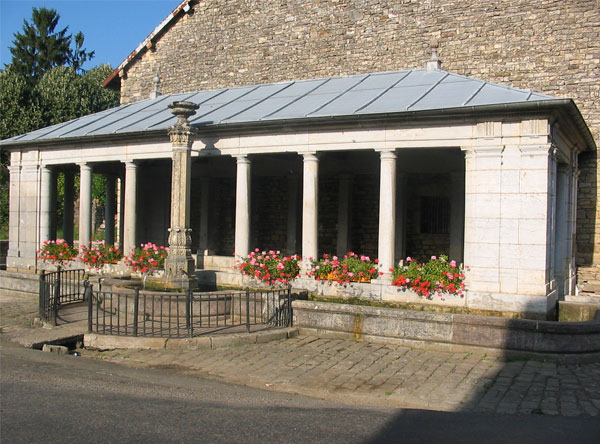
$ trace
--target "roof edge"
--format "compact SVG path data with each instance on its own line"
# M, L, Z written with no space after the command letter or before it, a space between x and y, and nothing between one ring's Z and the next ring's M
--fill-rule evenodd
M570 99L553 99L528 102L516 102L500 104L447 108L386 113L338 116L310 117L291 119L281 119L269 121L260 121L211 125L194 125L200 137L218 132L253 132L266 129L288 130L305 127L309 128L335 126L350 124L373 125L377 123L410 121L419 118L425 121L446 120L462 120L466 118L490 116L499 116L518 113L549 114L558 111L563 111L578 129L590 150L596 150L596 144L590 131L574 101ZM106 141L117 138L124 140L154 138L168 135L165 129L158 129L115 134L69 137L46 140L11 141L0 144L4 149L16 149L35 145L54 146L64 144L72 144L85 142Z
M156 37L163 32L163 30L175 20L181 11L187 12L186 7L188 8L191 3L195 2L195 0L182 0L180 4L166 17L161 22L125 59L118 67L114 69L111 73L101 84L103 87L112 88L118 88L120 83L120 78L119 73L127 68L130 63L151 44Z

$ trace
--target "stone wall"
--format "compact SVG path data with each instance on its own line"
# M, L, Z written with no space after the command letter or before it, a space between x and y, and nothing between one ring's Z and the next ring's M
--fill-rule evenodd
M127 68L122 82L121 97L123 104L149 97L153 86L152 79L160 69L160 91L168 93L290 80L423 67L429 55L429 43L432 38L441 40L440 56L445 70L511 86L574 99L600 146L600 0L465 0L458 2L454 0L291 0L286 2L266 0L258 4L250 1L216 0L196 2L189 13L181 15L156 40L152 50L144 50ZM581 184L579 192L578 247L578 263L600 262L600 214L598 208L597 153L581 156Z
M350 246L352 251L358 254L369 256L376 259L378 252L379 194L379 180L378 173L368 175L358 175L353 177L351 192L351 237Z
M319 174L319 181L318 214L318 239L319 255L326 253L330 255L336 254L337 242L338 208L339 184L338 178L323 174Z
M450 189L451 180L450 175L438 174L436 175L409 175L407 182L412 185L408 187L406 219L407 223L406 239L407 245L406 255L414 258L420 261L428 261L432 256L449 255L450 245L450 233L423 233L421 229L422 210L421 205L421 196L445 196L451 200ZM450 205L454 204L450 200Z
M264 176L262 177L254 177L252 182L251 191L252 195L251 248L259 248L263 250L284 250L287 242L288 189L288 182L286 176Z

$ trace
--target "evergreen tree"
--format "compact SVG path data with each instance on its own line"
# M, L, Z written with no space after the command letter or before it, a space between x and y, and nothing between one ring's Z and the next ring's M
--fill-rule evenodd
M71 34L67 34L68 26L60 30L56 30L60 16L54 9L40 8L33 8L31 22L24 21L22 32L14 34L14 39L10 48L12 56L11 65L16 73L23 76L28 83L32 84L39 80L46 71L57 66L71 66L77 71L81 70L82 64L94 57L94 51L88 52L83 47L84 37L81 32L77 33L74 38ZM74 43L74 48L70 47Z
M85 62L93 58L95 51L88 51L83 47L84 37L80 31L74 36L68 33L68 27L56 31L60 17L54 9L33 8L31 22L24 21L22 32L14 34L13 46L9 48L12 54L12 61L0 74L0 139L4 139L113 107L119 104L119 93L101 87L101 81L110 74L113 69L108 65L101 65L86 72L81 68ZM2 149L0 153L0 238L6 238L8 230L8 150ZM103 176L94 175L94 196L102 205L103 197Z

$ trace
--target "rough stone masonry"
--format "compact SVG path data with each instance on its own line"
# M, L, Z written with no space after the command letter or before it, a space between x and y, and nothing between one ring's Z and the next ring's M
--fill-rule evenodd
M468 76L575 100L594 135L596 142L600 146L600 0L594 0L449 0L301 0L252 2L231 0L192 1L188 12L183 11L130 63L125 66L121 80L121 101L127 103L149 97L154 87L153 78L159 75L161 92L170 93L281 81L422 67L428 55L430 40L439 39L443 69ZM598 158L596 152L585 152L579 157L581 170L578 202L577 265L600 264L600 213L598 203Z

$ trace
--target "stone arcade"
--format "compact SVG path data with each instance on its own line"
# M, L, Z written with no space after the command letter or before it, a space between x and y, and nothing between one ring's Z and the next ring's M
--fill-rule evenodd
M349 250L379 258L382 277L370 285L372 293L385 300L403 300L389 285L388 269L407 255L423 258L442 253L468 266L467 295L459 304L478 309L527 313L543 318L555 310L556 302L575 291L574 241L577 197L578 154L596 145L574 101L503 86L443 71L435 58L421 69L163 95L126 105L3 141L2 147L11 150L9 269L36 270L36 250L42 242L56 237L57 172L64 173L65 215L73 215L73 176L79 172L79 245L88 243L91 236L91 173L107 175L106 242L118 241L126 253L142 241L172 245L166 272L184 286L193 284L190 250L198 252L196 259L201 268L219 270L219 282L239 283L240 276L232 271L235 257L245 257L253 247L301 254L305 262L324 253L343 254ZM70 242L74 231L70 218L64 217L63 236Z

